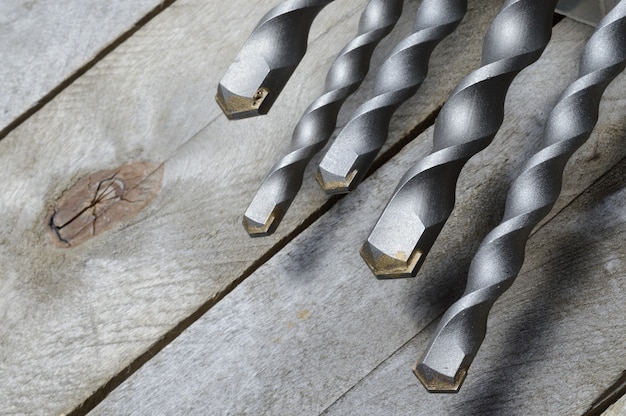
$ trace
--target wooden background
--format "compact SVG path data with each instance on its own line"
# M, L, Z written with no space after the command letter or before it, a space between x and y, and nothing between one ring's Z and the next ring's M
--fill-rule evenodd
M357 191L343 198L328 199L314 182L311 167L298 197L275 236L251 240L241 226L242 215L268 169L287 148L293 127L309 102L321 93L325 74L339 48L353 36L365 1L338 0L325 8L312 27L308 54L268 116L234 122L226 121L213 99L219 80L261 15L278 1L108 1L0 0L0 210L4 219L0 234L0 414L281 414L386 414L618 415L626 413L626 341L626 244L626 77L623 73L606 90L596 131L568 164L563 194L549 217L536 229L527 246L527 261L514 286L494 305L485 341L459 395L429 395L410 372L442 313L462 292L469 263L483 236L500 220L508 184L539 143L545 118L563 88L576 77L578 56L593 29L565 18L555 25L552 40L539 62L522 72L512 85L506 103L506 121L490 147L469 161L459 181L456 209L417 278L408 280L376 281L357 253L403 172L431 148L433 118L458 80L479 65L482 37L501 3L494 0L473 0L462 24L433 54L429 75L419 93L398 110L376 169ZM64 192L85 176L138 161L151 163L163 172L161 188L154 200L138 214L78 246L63 249L54 244L47 225L49 212ZM373 55L372 74L393 45L409 33L419 0L407 0L401 21ZM340 126L373 89L372 75L340 112Z

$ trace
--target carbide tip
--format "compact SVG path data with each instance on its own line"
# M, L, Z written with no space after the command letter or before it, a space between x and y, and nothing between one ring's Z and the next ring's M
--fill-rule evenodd
M275 206L264 222L253 220L247 212L243 218L242 223L248 234L252 237L260 237L272 235L274 233L281 221L283 216L278 206Z
M375 276L379 279L403 278L414 277L421 264L422 254L420 250L416 249L408 256L403 252L399 252L391 256L383 252L373 245L367 240L361 248L360 253L362 257Z
M259 88L252 97L246 97L238 95L229 90L221 84L219 84L217 93L215 97L216 101L227 118L231 120L247 118L266 114L269 109L269 105L264 106L263 104L268 96L269 90L264 87Z
M277 219L271 214L265 223L260 223L253 220L245 216L243 218L243 226L251 237L267 237L268 235L272 235L278 226L278 221L274 221Z
M320 166L317 171L315 176L316 180L325 193L329 195L349 193L352 189L354 180L358 172L356 169L351 170L349 174L345 176L343 176L332 173Z
M425 388L432 393L458 393L467 375L467 368L461 367L457 370L453 377L439 372L420 361L413 367L413 372Z

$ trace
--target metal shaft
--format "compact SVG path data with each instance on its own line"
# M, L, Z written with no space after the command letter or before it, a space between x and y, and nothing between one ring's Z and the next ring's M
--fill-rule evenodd
M563 170L570 157L588 138L597 121L600 99L606 87L626 66L626 0L623 0L600 22L586 46L581 59L578 78L564 91L549 117L544 131L543 148L527 161L519 177L513 183L508 194L503 221L483 241L470 267L466 290L462 297L447 310L437 328L433 339L424 354L414 368L414 372L428 390L433 391L454 392L458 390L485 336L488 313L496 299L510 287L523 264L526 242L532 230L551 209L556 201L561 190Z
M464 78L451 94L435 122L433 150L404 175L385 209L361 250L361 255L377 277L414 277L454 207L456 183L461 170L468 159L486 147L492 140L503 122L505 97L510 84L518 73L539 58L550 38L555 0L507 0L488 29L483 46L482 66Z
M216 101L229 119L238 119L266 114L274 103L306 52L309 31L314 19L321 10L334 0L287 0L272 9L262 18L245 43L219 84L216 97Z
M244 216L243 224L250 236L266 236L274 232L296 196L301 186L305 168L313 156L323 148L335 129L338 113L343 103L360 85L368 72L371 56L377 44L393 29L402 12L402 0L371 0L362 13L357 35L341 51L331 66L326 78L325 92L308 107L295 128L288 153L275 164L254 197Z
M353 190L361 182L387 138L391 117L398 107L416 93L427 75L429 59L434 49L441 41L455 30L467 10L467 0L424 0L416 13L412 34L397 44L381 67L377 75L373 97L360 106L347 124L336 138L319 165L317 180L325 191L330 194L347 192Z

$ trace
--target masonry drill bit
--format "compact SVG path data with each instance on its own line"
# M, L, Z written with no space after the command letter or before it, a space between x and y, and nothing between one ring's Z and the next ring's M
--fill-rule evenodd
M306 52L309 31L313 21L320 11L334 0L286 0L270 10L259 22L218 85L216 100L224 113L230 119L239 119L266 114L270 109Z
M376 46L393 28L401 15L403 0L371 0L361 15L358 33L341 51L331 66L326 78L325 92L308 107L293 132L290 149L286 155L276 163L258 191L246 212L243 221L243 225L251 236L265 236L273 233L290 206L301 186L305 168L312 157L322 149L334 131L338 113L343 103L360 85L368 72L371 56Z
M493 304L512 284L523 264L526 242L533 228L550 212L560 193L564 168L571 155L587 140L597 122L600 101L605 88L626 66L626 0L622 0L599 24L584 49L579 68L579 76L563 93L551 113L545 127L543 139L543 148L527 161L520 175L513 183L509 191L503 220L483 241L471 263L466 290L462 297L447 310L435 332L435 336L414 368L414 372L427 389L434 392L457 392L485 336L488 314Z
M385 209L361 250L361 255L377 277L382 278L414 276L423 262L454 206L456 183L461 170L468 159L486 147L492 140L503 121L505 95L512 81L520 71L538 59L549 41L551 34L553 12L557 1L507 0L502 7L487 31L483 46L482 66L464 78L451 94L435 122L433 150L404 175Z
M429 59L434 49L441 41L455 30L467 10L467 0L424 0L416 13L412 34L397 44L383 64L377 75L373 97L360 106L332 144L320 164L316 178L324 190L330 194L350 192L361 182L387 138L391 117L400 105L416 93L427 75Z

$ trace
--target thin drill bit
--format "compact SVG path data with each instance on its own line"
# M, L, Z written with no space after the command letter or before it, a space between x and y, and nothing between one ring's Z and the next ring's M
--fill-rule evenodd
M461 170L468 159L486 147L492 140L503 121L505 95L512 81L520 71L538 59L546 46L551 35L553 12L557 1L507 0L490 26L485 37L483 47L482 66L464 78L451 94L435 122L433 150L404 175L385 209L361 250L361 255L376 276L382 278L414 276L421 265L454 207L456 183Z
M398 107L416 93L427 75L429 59L436 46L457 28L467 9L467 0L424 0L416 14L412 34L397 44L381 67L377 75L373 97L360 106L335 140L320 163L316 178L324 190L330 194L350 192L361 182L387 138L391 117Z
M325 92L308 107L293 132L290 149L286 155L276 163L256 194L244 216L243 224L250 236L265 236L273 233L282 219L300 189L305 168L312 157L321 150L332 134L336 125L338 112L344 102L360 85L368 72L371 56L377 44L392 30L399 18L402 11L402 0L371 0L362 13L357 35L341 51L331 66L326 78Z
M429 391L457 392L485 336L488 314L493 304L512 284L523 264L527 240L533 228L550 212L560 193L564 168L571 155L588 139L598 119L599 104L605 88L626 66L626 0L622 0L600 23L585 47L580 63L578 79L568 86L559 99L551 113L545 127L542 148L526 162L521 174L513 183L509 191L503 220L483 241L471 263L466 290L462 297L447 310L435 332L435 336L414 368L415 374Z
M224 113L230 119L239 119L266 114L270 109L306 52L309 31L313 21L320 11L334 0L286 0L272 9L262 18L245 43L218 86L216 100Z

